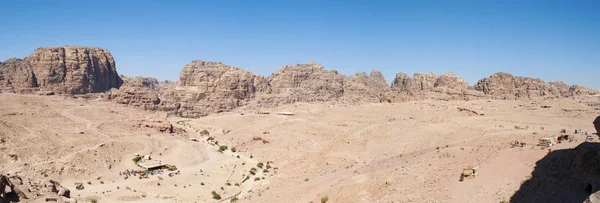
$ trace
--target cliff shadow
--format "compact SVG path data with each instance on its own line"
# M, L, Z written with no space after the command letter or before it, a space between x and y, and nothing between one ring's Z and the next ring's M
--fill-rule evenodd
M569 149L556 150L551 152L537 162L530 178L522 183L519 189L513 195L510 200L511 203L555 202L582 202L586 200L592 192L596 189L579 175L573 164L578 151L582 148L593 148L600 149L600 143L596 143L584 142L575 148Z

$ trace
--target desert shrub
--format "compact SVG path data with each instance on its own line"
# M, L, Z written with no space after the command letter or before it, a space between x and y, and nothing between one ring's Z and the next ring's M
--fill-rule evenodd
M261 162L260 161L257 165L258 168L263 168L263 163Z
M210 193L213 195L213 199L218 200L222 199L221 198L221 197L217 192L213 191Z
M307 182L310 180L307 178L306 177L304 181Z
M236 186L240 186L240 184L238 183L233 184Z
M226 183L227 186L231 186L231 183Z
M268 173L269 172L266 168L265 170L264 168L263 173Z
M232 152L236 152L237 151L235 147L232 147L231 150ZM239 158L239 157L238 156L238 158Z
M256 172L251 170L249 173L252 175L256 175Z
M133 162L137 164L142 158L142 157L138 155L133 158Z
M231 198L230 202L233 203L237 202L239 199L235 196L232 198Z
M328 200L328 196L326 195L327 196L323 196L321 199L321 203L326 203Z
M271 167L268 163L266 166L266 169L270 169Z
M261 178L257 177L253 180L255 181L259 181L260 179Z
M98 203L98 200L94 198L91 198L89 199L91 203Z
M223 151L227 150L228 147L225 145L219 147L219 152L225 152Z

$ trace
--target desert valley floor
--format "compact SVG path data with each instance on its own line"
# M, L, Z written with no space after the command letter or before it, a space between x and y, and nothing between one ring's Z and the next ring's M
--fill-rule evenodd
M586 133L592 134L595 130L591 123L600 111L587 101L599 102L597 97L531 100L416 101L345 106L333 103L299 103L267 109L239 109L195 119L181 118L162 112L145 111L101 100L78 99L67 96L46 96L11 94L0 94L0 139L0 172L18 174L26 183L51 179L70 189L72 198L81 202L229 202L235 197L240 202L320 202L325 196L332 202L487 202L516 201L514 195L518 190L527 197L546 195L550 198L582 202L588 196L583 185L573 185L564 189L569 195L550 191L541 192L522 188L532 177L533 170L541 170L539 161L550 153L536 145L539 139L558 134L563 128L575 138L550 148L555 151L572 148L586 141ZM177 171L167 171L141 179L137 176L126 177L119 173L129 169L141 170L132 160L138 154L176 166ZM478 177L459 181L464 167L478 167ZM526 143L525 147L510 147L514 140ZM84 189L75 189L75 183L83 183ZM278 112L292 112L296 115L279 115ZM461 111L457 108L464 108L477 112ZM578 134L573 134L575 129L582 129ZM216 193L221 200L213 199Z

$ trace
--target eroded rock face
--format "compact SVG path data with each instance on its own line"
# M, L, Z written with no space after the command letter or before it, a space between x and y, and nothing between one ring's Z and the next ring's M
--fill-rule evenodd
M365 72L360 72L354 75L348 77L343 81L344 87L344 97L352 103L379 102L390 102L391 97L390 92L391 90L389 85L386 81L381 72L377 71L372 71L368 76Z
M343 86L343 81L344 77L334 70L328 71L322 66L314 62L306 64L299 64L295 66L286 65L267 78L268 88L268 93L282 95L289 98L289 101L283 103L300 102L304 102L325 101L341 97L344 91Z
M115 63L111 54L106 50L98 48L70 46L64 47L54 47L38 48L30 55L23 59L10 59L0 64L0 85L17 89L19 90L28 89L52 91L56 93L73 94L82 94L96 92L101 92L120 87L122 81L116 71Z
M433 73L423 74L415 73L412 78L404 73L398 73L393 82L391 87L393 91L412 98L418 99L422 99L426 98L447 100L456 99L464 99L474 97L480 97L484 95L475 91L461 78L451 73L447 73L438 77Z
M180 75L180 82L171 89L167 89L161 93L161 98L167 102L166 106L177 105L179 114L185 116L204 116L213 113L231 110L247 103L250 98L253 98L256 91L255 86L255 76L251 73L242 69L217 62L207 62L198 60L190 63L185 66ZM264 79L257 77L256 81L258 86L262 83Z
M143 107L147 109L155 108L161 101L159 97L159 83L157 79L148 77L123 77L124 82L119 89L112 89L109 95L108 94L108 99L117 103L126 104L139 107Z
M487 95L500 99L528 98L550 96L561 96L561 92L560 88L562 88L560 82L555 82L551 84L546 83L540 79L527 77L520 77L505 73L496 73L489 77L479 80L477 84L474 86L476 90L480 91Z

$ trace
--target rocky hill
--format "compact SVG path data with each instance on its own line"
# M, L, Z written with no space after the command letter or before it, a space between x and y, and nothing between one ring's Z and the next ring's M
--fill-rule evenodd
M38 48L29 56L23 59L11 59L0 63L0 92L78 94L110 91L106 98L117 103L130 105L150 110L159 110L170 111L181 116L190 117L204 116L213 113L227 111L243 106L247 108L272 107L297 102L324 102L354 104L365 103L396 102L427 99L440 100L463 100L483 98L490 99L526 99L540 97L570 97L590 95L600 95L600 91L577 85L570 86L560 81L545 82L540 79L514 76L507 73L497 73L478 81L477 85L471 86L462 79L451 72L438 76L433 73L422 74L416 73L411 77L404 73L398 73L390 86L379 71L373 71L369 74L362 72L349 76L341 75L335 70L329 70L313 61L307 64L285 65L267 77L255 75L248 71L218 62L193 61L185 65L180 75L179 81L159 83L155 78L136 77L132 78L120 77L117 73L114 59L108 51L100 48L66 46L58 47Z
M522 77L514 76L508 73L501 73L496 73L487 78L482 79L474 86L475 90L483 92L486 95L490 96L495 99L533 98L538 97L565 97L587 95L594 95L599 94L599 91L578 85L569 86L561 81L555 81L547 83L538 78Z
M272 107L297 102L325 102L354 104L365 103L397 102L428 99L441 100L456 100L485 98L490 99L509 99L545 97L565 97L600 94L596 90L577 85L569 86L559 81L547 83L539 79L513 76L506 73L497 73L481 80L474 86L470 86L461 78L451 73L438 76L432 73L422 74L416 73L411 77L404 73L398 73L390 86L386 81L380 71L373 71L369 74L361 72L351 76L344 76L333 70L328 70L314 62L306 64L286 65L267 77L259 76L242 69L217 62L193 61L185 66L181 72L179 82L160 84L154 79L149 82L140 82L141 79L127 79L121 89L114 91L108 98L116 102L136 106L142 106L146 109L171 111L185 117L196 117L231 110L242 106L248 108Z
M96 92L101 92L120 87L122 81L116 71L115 61L110 53L106 50L98 48L71 46L57 47L38 48L30 55L23 59L10 59L0 64L0 85L4 91L9 91L27 93L33 93L39 90L44 91L51 91L56 93L75 94L82 94Z

